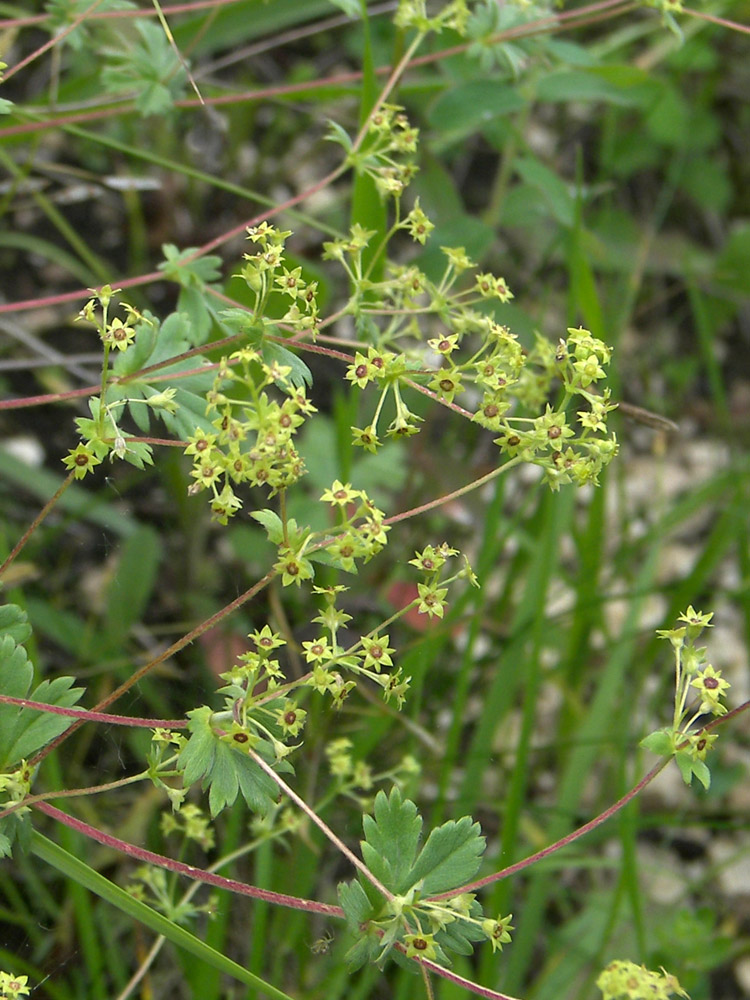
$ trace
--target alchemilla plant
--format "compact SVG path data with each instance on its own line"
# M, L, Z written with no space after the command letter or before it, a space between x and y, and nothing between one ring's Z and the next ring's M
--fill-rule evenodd
M157 932L270 996L287 997L280 989L204 948L184 926L212 907L177 898L167 870L263 901L346 922L348 968L397 962L420 972L430 1000L433 974L487 997L508 998L451 971L481 943L501 953L523 917L484 907L480 891L509 874L501 871L479 877L487 842L472 816L449 819L425 833L425 820L404 789L419 778L420 766L411 753L381 772L354 754L351 740L335 732L322 751L333 789L324 803L308 803L297 790L308 763L305 741L312 719L336 718L363 693L393 714L408 706L412 681L397 639L399 621L414 614L437 626L466 588L482 586L467 556L448 540L428 537L400 560L413 582L412 596L374 626L369 613L359 622L346 584L387 549L396 525L527 465L553 494L568 486L596 486L619 448L607 418L616 407L606 382L613 349L582 325L536 334L527 345L499 316L515 295L504 276L483 269L462 246L441 245L438 272L420 270L413 255L429 243L435 225L408 189L418 170L419 131L390 95L399 73L395 70L379 98L372 101L356 136L332 122L328 136L344 153L331 181L351 169L382 208L382 226L352 220L348 231L322 243L320 263L340 297L329 312L317 279L288 250L293 233L272 224L273 209L247 227L248 249L236 269L244 304L228 302L219 287L220 258L165 244L161 272L180 287L176 310L162 319L130 302L109 283L94 287L78 318L102 346L101 378L76 426L80 439L63 460L68 477L33 529L73 481L90 481L117 461L141 470L159 461L160 449L176 445L190 464L187 501L222 529L243 522L261 527L271 548L264 574L243 594L141 667L90 711L77 707L84 693L68 675L34 685L28 617L13 603L0 608L0 854L31 850ZM108 781L106 789L148 781L164 796L163 836L211 849L216 840L212 822L241 798L252 813L252 847L304 837L313 823L355 870L338 884L338 905L263 889L128 844L54 808L33 791L38 765L84 721L140 726L153 734L141 773ZM324 361L353 399L350 444L358 456L377 456L387 444L420 435L427 406L488 432L494 447L492 468L470 483L413 511L395 512L359 481L356 472L332 479L309 503L301 437L317 418L309 357ZM225 664L216 694L178 719L132 719L105 710L151 670L263 591L273 588L283 610L249 632L247 648ZM675 698L672 722L642 742L666 760L674 756L685 782L710 786L709 758L729 685L696 642L712 618L689 607L676 628L659 632L674 649ZM144 863L126 893L33 830L34 809ZM451 30L477 44L490 8L454 0L436 13L412 0L400 3L395 22L402 33L414 32L402 67L428 33ZM605 1000L687 996L675 976L617 959L596 980ZM354 802L362 819L361 853L354 853L321 817L324 805L337 798ZM148 101L172 100L169 89L185 83L154 30L139 33L164 70ZM0 997L25 996L27 977L0 971ZM547 855L582 835L632 798L638 787L600 817L539 853ZM130 75L118 62L106 77L113 88ZM25 536L2 567L6 569L28 541ZM286 670L285 655L296 658L299 670ZM315 614L300 619L300 608L315 604ZM513 867L521 871L539 858L533 855Z

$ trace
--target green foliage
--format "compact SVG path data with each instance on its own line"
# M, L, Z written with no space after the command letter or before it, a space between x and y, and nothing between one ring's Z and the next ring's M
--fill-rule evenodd
M82 992L127 996L155 956L107 906L181 948L151 973L169 976L176 996L223 997L222 973L276 997L278 982L310 998L414 994L399 965L423 974L425 995L452 961L457 975L439 994L571 998L685 995L671 969L699 1000L747 942L728 938L710 850L700 884L682 867L682 899L667 908L651 897L637 803L597 832L631 773L633 712L663 722L666 673L652 621L671 621L697 593L746 638L750 604L732 581L748 579L747 460L731 450L743 434L738 336L747 285L746 162L740 152L742 65L720 25L661 0L625 19L619 6L561 11L541 4L402 0L392 20L355 1L290 0L162 13L119 1L52 0L44 22L6 24L14 102L1 100L0 156L11 180L0 193L0 255L20 298L43 280L44 308L7 332L26 347L2 346L3 436L42 441L56 474L0 451L0 543L13 552L1 572L35 626L12 604L0 608L0 694L28 697L34 659L46 677L31 696L63 707L79 700L68 671L84 675L97 713L117 701L128 719L98 715L57 753L48 744L71 725L66 717L0 703L1 852L22 848L0 876L10 930L0 963L19 968L10 949L21 933L30 981L67 1000ZM675 652L673 720L641 742L703 786L678 806L681 836L707 822L706 803L729 815L743 766L706 756L724 722L726 681L696 641L710 619L689 609L666 636ZM118 874L127 893L81 862L89 836L154 864ZM225 866L248 900L223 891L199 901L176 878ZM89 293L77 329L66 329L72 284L112 279ZM332 897L361 818L364 830L358 874ZM78 956L50 977L50 926ZM615 412L619 397L646 405L631 411L651 426L642 439ZM32 810L46 811L67 851L31 832ZM83 789L64 814L45 803L63 788ZM597 816L579 853L573 817ZM26 977L0 973L0 991L25 993ZM664 566L678 545L691 548L678 573ZM28 496L46 506L27 537ZM504 877L530 865L539 847L549 856L520 880ZM671 864L669 817L655 839ZM53 34L52 52L31 50L40 29ZM724 467L715 428L732 429ZM30 846L46 868L42 877L23 856ZM683 439L671 434L684 414L693 422ZM334 921L348 922L348 958ZM28 90L25 56L39 57ZM351 981L344 966L374 965ZM205 944L180 925L196 921Z
M21 802L28 793L34 770L25 762L67 729L73 723L70 718L12 704L0 703L0 807L5 808L12 804ZM26 613L18 605L7 604L0 607L0 693L12 698L24 699L67 708L75 705L83 693L83 688L73 686L75 678L63 676L42 681L32 689L34 671L23 643L31 637ZM8 856L16 838L26 845L31 831L27 808L9 813L0 820L0 856Z
M367 961L383 962L399 944L406 955L434 959L443 964L450 964L447 953L471 954L473 943L489 938L499 943L498 925L508 941L509 917L494 922L486 920L473 894L460 892L459 887L467 883L478 871L485 845L479 826L467 816L434 828L420 850L420 840L423 822L414 803L402 798L397 787L387 796L381 790L375 798L374 815L363 818L364 839L361 843L362 855L369 871L390 894L386 898L362 872L357 882L339 884L339 897L351 931L358 939L348 953L350 969L356 969ZM427 897L440 893L446 897L438 902Z
M168 114L172 108L175 100L183 93L186 74L161 27L150 22L137 20L134 25L141 39L135 39L123 50L113 50L108 53L109 60L101 74L101 81L106 91L115 94L135 92L135 106L143 116Z
M231 744L222 741L211 724L211 708L204 707L188 712L190 737L180 754L178 764L186 787L202 779L204 790L209 789L209 804L212 817L234 803L239 791L253 811L265 814L271 808L277 785L255 763L241 752L240 747L251 748L266 759L275 760L273 748L267 741L259 739L240 741L238 737L244 733L231 732Z
M717 734L710 734L702 727L693 729L699 717L708 714L719 717L727 712L722 700L730 685L706 660L706 647L696 647L696 642L705 627L711 627L710 620L714 615L696 612L691 605L679 618L683 625L675 629L658 631L660 636L669 640L674 650L676 682L674 715L672 727L652 733L641 741L641 745L650 751L663 755L674 756L685 783L689 785L694 775L705 789L709 789L711 776L704 758L717 739ZM693 702L688 701L691 695L695 696Z

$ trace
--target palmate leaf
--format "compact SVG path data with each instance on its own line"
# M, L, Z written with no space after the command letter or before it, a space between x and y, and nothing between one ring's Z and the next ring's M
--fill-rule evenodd
M233 308L219 311L219 322L227 335L242 333L247 337L247 344L259 350L265 363L270 365L275 362L279 365L289 368L288 379L295 388L303 388L313 384L313 375L306 363L294 353L281 344L268 339L267 335L282 338L283 334L279 327L267 320L259 322L254 318L253 314L243 309Z
M0 693L19 698L24 698L69 708L78 702L84 689L72 687L75 678L61 677L51 681L42 681L32 692L33 668L24 647L17 642L16 636L28 637L30 630L26 624L26 613L14 605L6 605L1 609L0 620ZM19 708L14 705L0 704L0 771L10 771L24 759L30 757L67 729L73 722L70 718L29 708Z
M0 608L0 693L15 698L26 698L51 705L70 707L78 702L84 689L73 687L74 679L70 677L60 677L50 681L45 680L32 690L33 668L25 649L21 644L31 633L26 614L19 606L7 604ZM8 776L7 783L0 783L0 808L12 801L18 801L25 793L29 777L17 778L22 763L67 729L73 723L71 718L35 709L0 703L0 773ZM9 855L17 839L23 848L31 833L29 816L15 811L0 820L0 857Z
M28 623L28 618L26 614L19 606L12 604L0 605L0 635L10 635L19 644L25 642L31 634L31 627Z
M101 72L100 79L105 91L116 94L135 91L135 105L143 116L156 114L165 115L172 109L174 102L182 93L187 77L164 32L159 26L143 20L136 20L135 27L141 38L128 46L123 46L116 51L107 52L108 60Z
M414 803L408 800L402 801L399 789L395 787L388 798L381 790L376 797L374 807L374 818L366 815L363 820L365 839L361 845L363 858L369 869L386 887L396 894L404 894L415 884L411 874L417 853L422 826L422 820Z
M262 815L269 811L278 792L278 785L250 758L221 740L211 725L213 710L207 705L188 713L190 738L178 757L178 767L183 773L183 783L187 787L202 778L202 787L209 790L209 804L211 815L215 816L225 808L232 805L240 791L251 810ZM291 767L284 761L276 762L271 747L260 740L253 750L265 759L273 763L277 770L292 771Z
M402 902L403 916L418 915L420 925L428 927L436 913L419 904L425 897L461 888L477 874L485 844L479 826L469 817L448 821L432 831L423 846L419 849L422 820L413 802L402 799L399 789L394 788L388 797L381 790L376 797L373 817L366 816L363 821L365 840L361 842L362 856L370 872ZM355 969L368 961L385 959L395 941L402 941L404 936L403 918L397 915L397 908L383 898L364 875L360 873L359 880L339 885L339 898L350 928L357 940L347 956L350 968ZM444 923L434 934L437 961L450 965L447 952L470 955L473 942L487 939L481 927L483 915L480 903L468 896L468 910L448 910Z
M192 247L179 251L174 244L162 244L165 261L157 266L168 279L176 282L180 287L176 311L186 314L189 318L195 347L206 342L214 321L218 322L218 316L212 306L209 291L219 287L215 284L221 277L221 269L222 259L215 255L196 256L199 252L199 248Z
M418 889L422 896L445 892L465 884L477 873L485 846L479 825L467 817L447 822L432 831L417 857L422 821L413 802L402 799L398 788L394 788L388 798L382 790L376 797L373 817L365 816L363 823L365 839L362 843L363 858L372 872L395 894L404 895L412 889Z
M477 873L485 846L485 839L481 836L479 824L473 822L470 817L463 817L457 821L448 821L431 832L410 874L413 886L421 883L421 891L423 895L442 893L470 881Z

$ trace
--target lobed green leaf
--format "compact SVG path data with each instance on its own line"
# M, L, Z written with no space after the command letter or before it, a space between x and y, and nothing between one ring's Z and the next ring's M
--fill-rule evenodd
M485 846L485 838L481 836L479 824L473 822L470 817L463 817L457 821L448 821L431 832L410 874L411 884L421 883L422 895L441 893L469 882L477 873Z

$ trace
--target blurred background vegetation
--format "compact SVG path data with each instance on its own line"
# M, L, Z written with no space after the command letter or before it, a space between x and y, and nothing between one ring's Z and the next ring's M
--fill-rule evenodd
M597 489L545 491L531 469L392 529L388 550L350 581L346 604L358 631L372 628L412 597L406 562L424 542L446 540L469 554L483 588L460 596L442 624L406 619L390 636L414 685L402 717L357 694L335 718L311 698L305 745L295 758L298 790L352 846L361 835L361 812L377 785L340 796L324 750L334 737L352 740L354 758L383 774L414 755L422 771L402 780L431 825L470 813L488 836L487 873L518 860L586 821L626 791L654 762L637 746L642 735L671 717L670 649L653 636L689 604L716 614L710 656L733 685L730 706L749 698L750 582L748 443L750 434L750 76L746 33L720 21L749 22L748 0L716 0L689 14L624 3L549 8L488 2L472 5L468 42L447 31L428 39L392 97L420 130L419 172L410 189L437 227L424 251L397 245L395 256L437 276L442 245L461 245L483 268L504 275L516 298L496 313L529 347L536 329L555 342L579 323L614 347L613 396L676 422L677 432L619 417L621 452ZM406 44L392 17L395 5L295 0L225 2L191 12L166 10L175 42L205 103L198 98L152 7L107 0L14 76L9 71L88 9L82 0L0 5L0 54L9 67L1 95L15 104L0 119L0 271L0 390L7 401L95 385L101 373L97 337L75 319L89 288L110 281L136 306L163 317L179 308L205 326L209 342L220 337L200 281L182 288L157 273L166 245L209 248L217 257L207 283L236 302L248 301L235 272L244 249L244 226L259 212L307 189L339 163L340 149L325 139L331 119L352 134ZM587 1000L599 968L617 956L674 972L695 1000L736 1000L750 993L748 728L736 722L721 733L710 792L687 790L672 768L624 813L563 853L485 894L486 911L514 912L515 940L500 957L486 949L456 963L458 973L527 1000ZM5 578L5 597L26 609L35 632L29 648L40 676L74 673L93 705L160 650L248 588L273 562L273 550L250 518L212 526L205 501L187 496L189 466L178 449L164 447L146 473L117 462L69 489ZM78 886L20 855L0 867L0 966L30 976L40 1000L162 995L205 1000L256 995L169 946L159 952L141 984L127 987L154 938ZM417 398L408 403L426 419L422 434L371 456L353 451L349 429L365 404L343 379L344 367L309 356L317 415L300 441L310 474L289 511L298 518L318 519L317 498L336 476L354 482L393 515L451 491L488 471L496 460L491 434ZM345 972L346 938L339 926L219 894L190 927L236 961L300 998L407 998L422 987L406 970ZM207 701L251 631L268 622L302 642L315 612L306 596L275 586L160 668L116 707L122 713L174 718ZM73 418L86 412L84 397L0 411L0 545L5 556L64 477L60 459L77 441ZM202 866L250 841L256 847L223 872L261 886L331 902L349 868L311 827L284 837L238 804L215 822L217 848L184 847L185 859ZM346 301L340 273L321 261L321 243L356 221L381 229L383 210L373 190L347 176L273 221L294 232L288 258L320 283L325 316ZM141 769L148 735L87 726L45 762L34 790L86 786ZM165 854L184 850L159 828L166 802L154 788L76 799L66 810ZM123 886L134 881L134 865L43 820L39 828ZM435 994L444 1000L467 995L441 980ZM351 332L343 321L328 333L345 340Z

